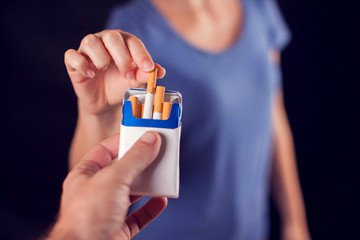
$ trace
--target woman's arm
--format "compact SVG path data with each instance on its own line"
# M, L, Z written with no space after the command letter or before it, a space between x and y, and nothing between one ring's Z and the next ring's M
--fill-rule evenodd
M120 121L122 116L121 105L117 106L114 106L112 110L101 114L91 114L84 110L82 105L78 100L78 117L75 132L72 141L69 154L69 167L71 168L76 165L78 161L82 158L87 151L100 142L106 138L115 134L119 132L120 126Z
M272 185L272 191L275 201L280 213L282 225L282 240L306 240L310 239L310 235L308 229L304 204L297 170L294 146L292 136L283 101L283 93L279 92L274 101L272 115L274 134L274 160L272 170L272 177L271 181Z

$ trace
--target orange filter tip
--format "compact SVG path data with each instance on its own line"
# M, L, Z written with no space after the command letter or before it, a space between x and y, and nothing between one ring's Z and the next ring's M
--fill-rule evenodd
M149 92L153 94L155 93L156 82L157 78L157 70L158 72L157 68L153 68L155 69L149 73L147 87L147 91L145 92Z
M133 116L137 118L138 116L139 118L139 112L138 101L138 97L134 96L132 96L131 95L130 100L132 106L132 110Z
M169 118L171 110L172 104L169 102L164 102L163 104L162 119L163 120L167 120Z

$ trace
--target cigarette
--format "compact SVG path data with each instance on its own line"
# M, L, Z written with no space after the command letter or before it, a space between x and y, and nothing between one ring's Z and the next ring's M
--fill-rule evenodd
M163 105L162 116L162 120L167 120L169 118L172 105L170 102L164 102Z
M151 72L149 74L146 95L145 94L144 111L142 117L142 118L147 119L151 119L152 117L152 112L154 97L156 83L157 77L157 68L156 68Z
M144 103L140 103L142 104L139 104L140 114L140 116L143 116L144 108Z
M156 89L155 100L153 116L153 119L161 119L162 117L162 113L163 103L164 97L165 87L161 86L157 86Z
M131 95L130 100L132 107L132 112L134 117L137 118L139 117L139 113L138 109L139 111L138 102L138 97L132 96Z

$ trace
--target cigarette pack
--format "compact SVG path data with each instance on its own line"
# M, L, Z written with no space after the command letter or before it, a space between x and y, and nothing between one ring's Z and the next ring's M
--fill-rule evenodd
M157 159L135 179L131 186L131 195L156 196L161 196L173 198L178 198L179 194L179 154L181 127L182 105L182 97L180 93L175 91L165 91L164 101L172 103L169 117L167 120L163 120L136 118L133 116L131 103L128 99L132 96L138 97L140 103L145 100L146 89L130 89L125 92L123 102L123 116L121 121L120 130L119 152L118 156L119 160L145 132L150 131L158 132L161 136L162 142L161 148Z

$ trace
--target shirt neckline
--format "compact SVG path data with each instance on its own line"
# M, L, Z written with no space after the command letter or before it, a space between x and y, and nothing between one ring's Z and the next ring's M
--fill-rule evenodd
M247 3L245 0L240 0L242 5L242 28L238 34L235 41L229 47L222 51L218 52L211 52L198 48L190 43L179 34L167 21L163 15L150 0L139 0L140 6L157 21L157 23L162 25L168 33L178 41L182 45L187 49L193 52L210 57L218 57L225 56L230 54L240 46L244 40L248 28Z

